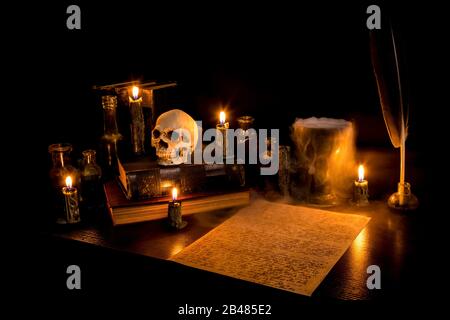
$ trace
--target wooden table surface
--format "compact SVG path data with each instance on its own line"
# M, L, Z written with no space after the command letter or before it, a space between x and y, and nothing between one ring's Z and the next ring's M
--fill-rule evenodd
M396 167L398 155L394 152L371 150L359 155L367 168L372 200L369 206L360 208L347 205L327 208L332 211L362 214L371 217L371 221L360 234L310 298L248 282L183 266L166 260L234 214L236 209L187 216L188 226L178 233L168 229L164 221L154 221L137 224L114 227L104 218L100 224L92 225L87 224L65 228L52 227L40 233L40 249L46 252L43 259L58 260L59 264L49 266L48 277L53 277L57 267L66 263L80 263L87 276L84 281L86 288L94 292L121 289L130 290L137 287L159 295L164 300L182 303L188 301L209 301L213 303L226 303L230 301L270 303L294 306L299 303L315 301L356 300L387 301L413 298L423 289L429 287L432 275L427 274L429 269L430 253L426 248L434 242L429 236L433 224L428 216L433 213L428 198L426 177L418 167L410 171L415 194L419 195L422 204L417 211L406 213L393 212L387 207L385 199L389 191L394 190L397 177ZM366 271L369 265L378 265L381 270L381 290L369 290L366 285L368 275ZM55 289L62 289L65 284L63 273L53 283ZM420 165L419 161L410 160L411 165ZM252 197L258 197L262 194L253 193Z

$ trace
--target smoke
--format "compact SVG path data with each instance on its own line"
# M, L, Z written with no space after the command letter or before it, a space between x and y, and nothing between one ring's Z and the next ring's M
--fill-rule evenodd
M296 119L291 129L291 138L294 144L294 148L289 171L290 177L290 193L297 200L324 205L333 204L338 200L350 197L352 182L355 176L355 136L353 124L348 121L340 119L320 118Z

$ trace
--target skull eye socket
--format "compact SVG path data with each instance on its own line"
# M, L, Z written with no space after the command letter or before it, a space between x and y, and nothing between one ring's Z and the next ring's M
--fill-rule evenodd
M176 142L180 139L180 135L179 132L175 131L169 131L167 134L167 136L171 141Z
M154 139L158 139L160 137L161 133L158 129L154 129L152 133Z

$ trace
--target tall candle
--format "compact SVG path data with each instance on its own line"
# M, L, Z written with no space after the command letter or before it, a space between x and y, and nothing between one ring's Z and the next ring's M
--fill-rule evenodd
M366 205L369 203L368 198L369 197L368 192L368 181L364 179L364 167L365 166L361 165L358 168L358 179L354 181L353 194L353 203L356 205L361 206Z
M140 96L140 89L136 86L132 86L132 93L129 98L131 119L131 127L132 147L134 154L138 155L143 154L145 150L144 146L145 136L145 123L143 111L141 105L142 100L142 96Z
M221 134L222 139L218 138L217 143L222 147L223 153L223 158L226 158L227 154L227 150L228 146L227 141L227 129L229 128L229 124L226 120L225 113L224 111L221 111L219 115L219 122L216 126L216 129L219 134L217 135L220 136Z
M182 206L181 201L177 199L178 195L178 191L177 188L173 188L172 191L172 201L169 201L168 210L168 218L171 226L177 229L178 230L183 229L187 224L187 222L182 220Z
M77 188L72 186L72 180L71 176L67 176L65 182L66 182L66 186L62 188L62 192L64 196L65 204L65 223L71 224L80 222L79 203L78 192Z

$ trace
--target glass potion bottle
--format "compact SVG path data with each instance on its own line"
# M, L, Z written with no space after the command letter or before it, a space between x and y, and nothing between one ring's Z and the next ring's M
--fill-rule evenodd
M48 147L48 150L51 155L52 163L52 167L49 173L52 192L52 202L56 220L56 222L61 223L65 220L64 215L64 203L63 188L66 187L66 178L70 176L73 183L73 187L79 187L80 183L80 178L79 171L71 165L71 161L70 154L73 148L71 144L67 143L61 143L57 144L53 144Z
M117 140L121 138L121 136L118 130L116 115L117 105L117 97L114 95L103 95L102 98L102 105L104 112L104 138L110 140Z
M102 171L100 167L96 162L96 151L89 149L82 152L83 159L82 160L81 174L82 196L84 202L83 204L88 210L93 209L97 207L101 204L102 198L102 182L101 184Z
M56 191L60 193L63 187L65 187L65 180L67 176L71 176L73 183L74 187L79 186L80 177L79 172L76 168L71 165L71 161L70 154L73 149L71 144L67 143L60 143L58 144L53 144L48 147L48 150L51 155L52 163L52 167L50 171L50 180L53 188L58 190Z
M104 134L102 138L103 145L104 151L104 158L106 165L114 171L117 166L117 141L122 139L122 135L118 132L117 117L117 97L114 95L103 95L102 98L102 104L104 116Z

